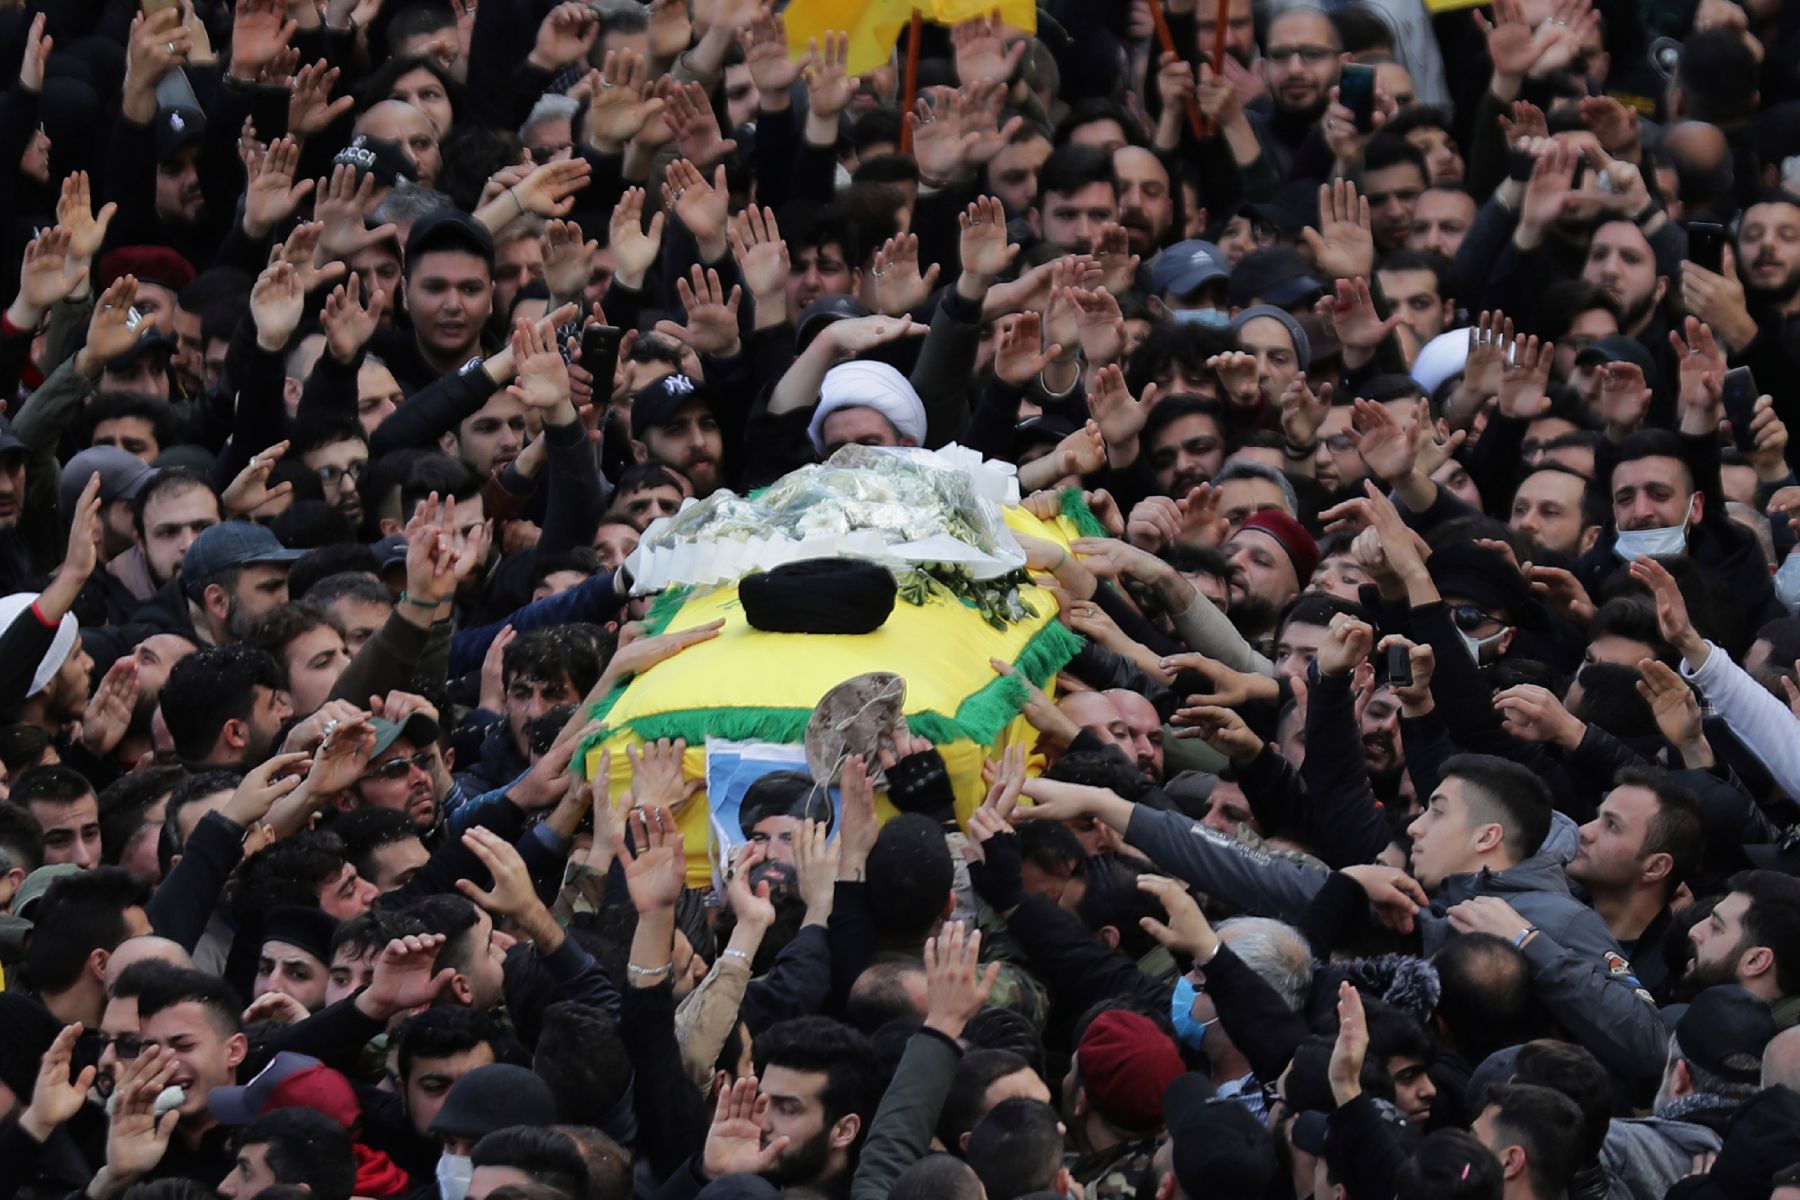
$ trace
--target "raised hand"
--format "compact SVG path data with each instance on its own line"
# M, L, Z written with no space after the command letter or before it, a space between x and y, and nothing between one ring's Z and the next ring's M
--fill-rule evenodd
M373 244L397 236L397 228L390 223L371 230L364 226L364 215L372 210L376 201L376 183L372 174L359 175L355 168L347 164L333 166L331 175L319 181L315 193L314 218L324 226L318 249L318 262L346 260Z
M1128 233L1122 225L1113 223L1102 227L1094 241L1094 253L1099 260L1105 286L1115 294L1120 294L1134 287L1141 256L1130 253Z
M95 214L92 205L90 180L86 171L78 171L64 178L56 209L58 226L69 234L67 251L71 264L79 263L84 278L89 263L99 252L104 243L109 227L118 207L115 203L107 203Z
M1662 564L1646 556L1640 556L1627 567L1632 578L1649 590L1655 605L1660 630L1664 640L1681 653L1691 669L1697 670L1703 665L1709 654L1707 643L1693 628L1686 603L1673 577Z
M614 255L616 280L621 286L636 290L642 288L645 277L660 253L664 226L664 214L660 211L653 213L646 231L642 218L645 200L645 189L634 187L626 190L613 211L609 226L609 243Z
M868 317L841 319L830 324L820 336L829 338L831 345L845 357L856 357L879 346L904 337L923 336L927 331L927 326L916 322L909 316L895 318L882 315L872 315Z
M685 854L683 837L673 815L663 808L638 806L627 815L626 826L638 851L634 857L626 843L624 832L615 834L614 852L618 862L623 863L627 888L637 912L642 915L673 909L681 894L685 879Z
M1680 431L1686 434L1712 435L1719 427L1723 412L1723 385L1728 361L1708 325L1690 315L1684 322L1685 340L1681 332L1670 330L1669 339L1679 365L1678 411Z
M763 1122L770 1098L758 1094L758 1079L754 1074L738 1078L729 1088L721 1092L702 1152L701 1173L711 1181L730 1175L760 1175L774 1168L791 1139L786 1135L771 1137L764 1146Z
M1552 142L1537 159L1521 200L1519 227L1515 234L1515 242L1525 249L1533 249L1540 243L1548 227L1563 214L1573 191L1574 175L1579 156L1576 150L1560 142Z
M591 173L591 164L583 157L539 165L531 170L522 181L512 186L511 193L523 211L545 218L565 217L574 206L576 193L587 187Z
M246 81L255 79L257 72L266 67L288 50L290 42L298 28L297 22L288 19L286 0L237 0L232 23L230 73L233 78Z
M352 274L346 283L336 286L328 298L321 317L329 351L337 361L346 365L355 361L378 327L387 298L386 293L377 288L372 291L366 304L362 302L362 283L360 275Z
M647 125L650 119L663 111L665 100L646 97L649 81L648 70L644 56L628 51L608 51L601 68L589 72L587 80L590 97L584 124L585 141L601 154L616 154ZM681 7L680 0L675 0L674 7Z
M688 85L671 87L666 96L664 114L672 134L677 152L682 158L700 166L717 164L737 149L737 142L722 135L717 116L705 87L691 81Z
M905 115L912 138L912 150L922 179L937 185L962 177L969 171L971 154L981 135L965 129L966 104L962 94L954 90L941 88L916 100L913 112Z
M891 316L904 315L919 307L931 293L939 274L939 265L934 263L922 273L920 267L917 235L900 234L888 239L876 252L873 271L877 310Z
M785 109L789 104L788 96L805 62L791 57L784 17L765 5L750 24L737 32L738 43L743 50L752 81L760 94L762 107L766 110Z
M1374 630L1369 624L1343 613L1334 615L1327 629L1327 635L1318 649L1316 660L1320 676L1338 676L1352 674L1367 658L1374 641Z
M1234 709L1215 705L1195 705L1178 709L1171 721L1177 737L1198 737L1233 763L1248 763L1260 756L1265 744L1248 726Z
M839 113L849 104L854 82L847 74L849 34L827 32L822 48L816 39L809 39L807 48L809 65L805 71L810 113L821 122L828 121L835 123Z
M1555 349L1553 342L1540 342L1535 335L1529 337L1517 334L1511 360L1502 363L1497 407L1503 415L1521 420L1532 420L1549 411L1551 404L1547 390Z
M532 321L520 320L515 325L511 341L515 371L515 382L508 387L508 393L526 407L541 410L547 423L569 424L575 418L570 399L570 379L568 367L559 351L554 330L542 330Z
M1337 1008L1340 1025L1329 1064L1328 1075L1334 1099L1341 1107L1362 1094L1361 1076L1369 1045L1369 1037L1361 995L1350 981L1340 982Z
M862 755L851 755L846 760L840 774L842 817L838 840L839 858L838 879L850 881L859 881L865 878L866 861L879 833L879 821L875 813L873 788Z
M140 693L136 658L127 655L115 661L105 674L83 713L81 720L81 742L90 753L102 757L112 752L125 737L134 714Z
M994 371L997 378L1015 388L1024 388L1040 375L1052 358L1061 353L1060 345L1041 347L1041 320L1035 312L1020 313L1002 332L994 360Z
M543 907L528 869L516 848L491 830L477 826L463 833L463 843L487 868L493 887L485 889L466 878L455 880L458 890L476 904L494 914L525 924L535 915L541 915Z
M448 938L440 933L395 937L378 953L369 986L355 998L355 1006L366 1015L382 1021L431 1003L446 992L454 982L456 971L453 967L435 968L435 959Z
M716 262L727 250L726 230L729 198L725 167L721 164L715 170L713 180L710 184L693 163L677 159L666 169L663 190L664 204L695 238L699 245L702 262Z
M1123 357L1126 339L1125 320L1117 300L1111 292L1103 287L1096 289L1074 289L1071 295L1077 310L1077 325L1081 347L1087 363L1097 367L1115 363Z
M1139 926L1167 948L1200 964L1210 962L1222 942L1187 889L1176 880L1159 875L1143 874L1136 879L1138 888L1154 897L1162 907L1167 917L1165 922L1147 916L1139 919Z
M313 180L293 181L299 158L299 146L291 136L274 141L260 157L248 152L243 158L248 181L244 197L242 223L245 234L257 241L267 238L277 226L291 217L316 185Z
M62 1028L40 1061L36 1081L29 1103L19 1117L20 1128L40 1144L46 1141L52 1132L80 1112L97 1075L97 1066L88 1065L72 1078L73 1051L84 1028L79 1021Z
M1556 744L1569 751L1578 747L1587 730L1585 724L1571 714L1555 695L1543 687L1523 684L1504 689L1495 695L1493 704L1503 717L1503 726L1506 732L1527 742Z
M1521 0L1496 0L1493 6L1494 18L1491 22L1477 9L1472 15L1475 25L1485 38L1496 78L1508 80L1514 93L1525 75L1536 62L1539 54L1539 46L1534 42L1531 29L1525 17Z
M729 244L740 275L754 302L758 329L773 327L787 320L786 285L791 269L790 257L772 209L751 205L733 218L728 233Z
M1316 395L1302 374L1297 374L1284 391L1280 399L1280 418L1283 435L1290 448L1302 448L1315 445L1318 431L1330 410L1334 384L1324 383Z
M1720 272L1714 273L1691 262L1683 262L1681 269L1681 290L1683 307L1724 341L1733 352L1741 352L1756 339L1759 327L1747 308L1747 294L1737 272L1736 254L1732 246L1723 247Z
M741 350L738 316L743 287L734 285L727 297L717 270L704 270L697 264L691 268L691 279L676 278L678 299L686 315L686 325L667 320L657 322L655 331L687 345L698 354L727 358L736 356Z
M1320 225L1318 229L1305 228L1301 236L1318 269L1333 278L1368 278L1374 266L1374 245L1368 200L1358 195L1356 184L1344 178L1321 186L1319 190Z
M584 58L592 48L599 33L599 16L589 5L570 1L553 7L541 21L528 61L539 70L553 74Z
M631 767L631 789L635 808L651 807L677 813L706 785L703 778L688 778L684 777L683 758L688 745L681 739L661 739L638 746L627 745L627 754Z
M156 1112L156 1098L168 1087L181 1063L167 1046L154 1046L143 1049L137 1057L122 1064L106 1138L106 1183L113 1187L125 1187L144 1177L162 1161L179 1119L178 1111Z
M1205 364L1206 368L1214 372L1230 403L1243 407L1255 405L1259 383L1259 366L1255 356L1239 351L1229 351L1210 357Z
M1403 322L1403 314L1396 312L1384 320L1378 314L1367 278L1341 279L1336 280L1332 312L1333 323L1339 339L1346 349L1372 352Z
M1133 398L1126 389L1123 371L1116 364L1104 367L1096 373L1089 396L1089 409L1109 447L1115 449L1134 445L1146 422L1156 399L1156 384L1147 385L1141 398Z
M1619 361L1601 364L1601 385L1596 407L1606 426L1609 438L1617 442L1640 426L1648 411L1653 394L1645 379L1641 368L1630 362Z
M989 283L1008 269L1021 248L1018 244L1009 242L1006 232L1003 206L996 197L980 196L958 217L961 230L959 255L964 273L973 275Z
M1692 687L1672 668L1657 660L1646 658L1638 663L1639 681L1636 686L1638 692L1651 707L1660 731L1668 742L1681 752L1686 766L1703 768L1712 766L1711 761L1696 761L1696 755L1709 760L1712 756L1702 728L1702 709Z
M649 51L657 60L671 60L687 49L692 36L693 29L686 0L654 0L649 6Z
M995 12L986 16L979 16L950 26L950 39L958 81L965 87L980 82L1011 84L1029 46L1029 39L1017 38L1008 43L1006 27Z
M953 921L942 927L937 936L927 939L924 946L927 1004L926 1026L948 1037L960 1037L966 1024L984 1007L1000 970L1000 962L990 963L984 971L980 963L981 933L977 930L972 932L961 922Z
M76 367L79 372L91 378L97 378L102 372L106 363L113 361L136 345L140 337L138 325L131 320L131 309L136 296L137 282L135 276L125 275L116 280L98 298L82 349L77 354Z
M20 289L9 312L17 326L27 329L35 328L48 310L71 295L76 282L66 269L71 237L67 229L58 227L46 230L27 244L21 268Z
M250 309L257 332L257 341L260 348L269 353L280 353L288 344L303 314L305 295L296 269L285 261L277 261L267 268L259 277L251 292Z
M355 98L347 94L332 101L331 96L340 76L340 69L322 59L300 69L294 80L290 103L287 129L291 135L303 138L321 133L354 107ZM440 137L448 131L439 130Z

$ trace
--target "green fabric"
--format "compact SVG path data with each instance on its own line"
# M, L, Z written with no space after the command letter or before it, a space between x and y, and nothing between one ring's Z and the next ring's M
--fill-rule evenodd
M647 612L645 620L645 638L662 634L695 590L689 586L675 586L660 593ZM603 722L631 681L627 679L617 684L589 710L589 719ZM608 731L602 728L582 740L576 753L576 761L585 762L590 751L606 739Z
M1087 504L1081 489L1072 487L1063 490L1059 496L1060 512L1075 525L1080 537L1103 538L1111 536Z

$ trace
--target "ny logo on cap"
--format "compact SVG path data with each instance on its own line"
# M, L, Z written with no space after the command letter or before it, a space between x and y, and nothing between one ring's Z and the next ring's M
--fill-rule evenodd
M186 127L186 123L185 119L179 111L171 111L168 120L170 128L175 132L179 133L184 131Z
M664 378L663 383L665 393L669 395L686 395L695 392L695 383L688 377L681 374L672 374Z

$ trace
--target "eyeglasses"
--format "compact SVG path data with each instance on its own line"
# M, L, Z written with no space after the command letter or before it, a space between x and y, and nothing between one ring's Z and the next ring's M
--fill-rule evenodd
M1472 632L1494 618L1478 606L1469 604L1455 606L1449 610L1453 623L1464 632Z
M566 142L548 145L539 145L528 147L529 154L533 162L539 165L543 165L555 160L558 155L570 152L574 149L572 143Z
M138 1034L122 1034L110 1037L97 1029L83 1034L81 1039L91 1051L92 1060L96 1062L107 1046L111 1045L117 1058L127 1061L137 1059L145 1045Z
M1356 446L1355 440L1350 434L1335 434L1325 438L1324 442L1331 452L1340 454L1352 451Z
M402 779L415 767L429 773L435 760L432 750L425 750L408 757L401 757L390 760L372 768L361 777L361 781L396 781Z
M345 478L354 483L367 466L366 462L353 462L343 467L328 465L317 468L316 473L322 484L329 486L338 486Z
M1276 65L1284 65L1297 56L1305 66L1318 66L1328 59L1335 56L1338 52L1330 47L1315 45L1272 47L1265 52L1264 57Z

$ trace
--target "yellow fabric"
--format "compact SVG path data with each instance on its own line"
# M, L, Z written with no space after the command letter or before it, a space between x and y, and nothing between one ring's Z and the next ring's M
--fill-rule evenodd
M1037 12L1034 0L793 0L784 13L791 54L797 59L806 53L809 38L823 43L826 34L843 32L849 35L847 71L852 76L867 74L891 63L895 46L916 8L928 20L948 26L997 11L1006 24L1029 35L1036 32Z
M726 624L717 638L695 645L633 680L605 717L609 735L589 752L583 771L591 779L605 750L611 753L609 794L615 797L630 786L630 765L624 747L643 740L629 727L634 720L696 710L724 717L732 708L811 709L830 689L856 675L889 670L907 680L903 713L910 718L927 712L953 718L962 702L997 678L989 659L1013 662L1036 634L1057 617L1055 598L1042 588L1021 589L1021 595L1037 614L1002 631L990 626L975 610L939 591L922 607L899 600L884 627L867 635L808 635L769 633L748 626L734 585L689 598L668 624L667 633L698 626L722 617ZM1036 735L1023 718L1016 715L992 745L979 745L967 739L939 745L956 792L958 817L965 819L986 795L980 772L985 758L1020 740L1029 747ZM687 850L689 883L701 887L709 878L710 810L703 790L677 814ZM1066 517L1045 524L1022 509L1008 509L1006 521L1016 532L1064 545L1079 535ZM705 782L705 746L691 738L683 760L684 776ZM894 814L884 797L877 797L882 820Z

